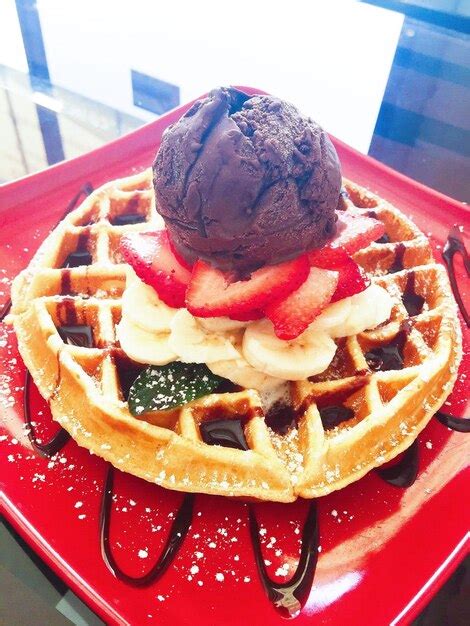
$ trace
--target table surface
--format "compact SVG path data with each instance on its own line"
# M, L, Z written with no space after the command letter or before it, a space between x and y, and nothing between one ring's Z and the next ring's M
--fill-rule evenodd
M0 183L5 183L93 149L129 131L218 84L250 84L290 100L341 139L407 175L464 202L470 202L470 54L469 15L465 15L465 2L379 2L363 3L342 1L303 4L303 19L274 10L268 16L241 0L233 18L221 27L211 5L205 1L189 4L177 0L164 9L144 0L136 0L122 9L110 1L61 3L56 0L8 0L0 6L0 159ZM103 623L43 565L10 528L2 527L0 534L3 555L0 570L2 589L7 589L10 600L0 611L0 623L30 624L30 606L45 624L99 624ZM455 626L470 622L464 599L470 584L468 563L461 566L415 623L422 625L451 623ZM242 8L250 11L249 29ZM370 4L396 8L391 12Z

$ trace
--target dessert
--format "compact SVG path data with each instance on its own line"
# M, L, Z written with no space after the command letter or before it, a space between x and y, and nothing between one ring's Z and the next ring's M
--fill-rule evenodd
M405 216L383 200L344 178L341 186L335 153L322 130L284 103L266 96L250 98L234 90L219 90L192 108L165 136L153 170L103 185L67 216L46 240L27 269L14 281L12 315L21 354L42 395L48 400L54 417L76 441L123 470L172 489L287 502L299 496L313 498L343 487L407 449L451 391L461 354L459 323L444 267L434 263L427 239ZM285 132L286 164L273 143L268 158L250 172L256 186L247 183L236 141L242 142L251 160L271 137ZM328 149L297 151L307 158L293 183L292 146L303 131ZM227 158L220 188L208 179L222 152ZM267 204L254 202L255 193L239 196L243 188L261 190ZM268 202L267 189L281 188Z

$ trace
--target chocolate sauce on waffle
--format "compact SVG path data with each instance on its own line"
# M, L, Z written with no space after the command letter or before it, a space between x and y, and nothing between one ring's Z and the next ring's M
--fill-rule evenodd
M321 420L325 430L333 429L343 422L353 418L355 414L352 409L343 405L330 405L319 409Z
M72 326L63 326L57 327L57 330L62 339L66 344L78 347L92 348L94 346L92 330L90 326L84 325L76 325Z
M384 233L380 238L376 240L376 243L382 244L386 244L391 242L391 240L388 234L386 233Z
M293 406L281 401L277 401L269 409L265 417L265 423L271 430L281 435L285 435L291 428L295 428L297 425L299 415Z
M118 380L123 398L127 402L130 390L130 389L139 375L145 368L145 366L132 360L122 352L114 349L111 354L116 368Z
M80 233L78 238L76 250L68 255L63 263L62 268L71 268L85 266L92 264L92 256L88 248L89 238L89 230L87 229Z
M415 481L417 477L419 466L418 442L416 439L411 446L404 452L401 459L396 463L389 467L383 467L376 470L379 476L388 483L394 486L404 488L411 486Z
M203 440L206 444L215 445L243 450L250 450L246 440L241 419L216 419L204 422L200 426L200 432Z
M28 428L27 432L30 443L35 451L42 456L47 457L51 457L58 453L66 444L70 437L69 433L60 427L58 431L48 442L44 443L38 441L31 416L30 397L30 392L31 376L28 370L25 370L25 375L23 397L23 401L24 421Z
M388 271L388 273L395 273L400 271L404 269L404 256L406 248L404 244L400 242L396 245L394 261Z
M194 494L185 494L182 503L176 513L164 548L158 560L148 572L141 576L130 576L121 569L114 558L111 548L110 535L110 529L114 474L114 468L109 464L104 484L100 510L100 540L102 557L107 567L115 577L130 585L137 587L147 586L162 576L171 564L178 552L192 523L194 502Z
M65 326L72 326L78 324L77 312L76 313L75 303L74 299L70 297L65 297L58 303L57 307L57 311L59 319L64 322Z
M365 355L366 362L371 370L376 371L381 371L398 370L404 368L404 357L403 352L410 329L408 325L402 323L402 328L391 342L382 346L369 350Z
M464 241L458 226L454 225L450 231L445 245L442 254L448 273L453 293L465 323L470 329L470 314L467 310L460 293L453 262L454 256L458 253L462 256L467 276L470 276L470 256L467 251L465 246Z
M435 416L442 424L451 429L458 432L466 433L470 432L470 418L460 417L456 417L450 414L441 411L437 411Z
M64 296L70 295L72 294L71 281L71 270L69 269L62 269L61 276L61 295L66 295Z
M308 513L303 527L301 545L301 552L297 568L289 583L278 583L271 580L267 572L260 543L259 527L253 505L249 507L250 534L259 575L264 588L269 599L283 617L291 618L297 616L307 600L312 587L318 558L319 536L319 531L316 502L312 501L309 506Z
M410 317L416 316L422 312L423 307L425 300L422 296L416 293L415 288L415 272L411 272L408 276L405 288L402 299L404 305Z

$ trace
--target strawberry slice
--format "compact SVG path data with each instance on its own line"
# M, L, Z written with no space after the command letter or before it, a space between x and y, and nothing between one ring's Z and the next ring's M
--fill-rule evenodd
M265 309L266 316L273 322L275 334L281 339L292 340L299 336L319 314L330 301L336 289L338 281L338 272L312 267L306 280L298 289L281 301L267 305Z
M125 261L131 265L138 276L147 284L154 288L161 300L171 307L181 308L185 306L185 293L191 277L191 272L180 263L172 252L167 230L153 232L131 233L122 237L120 244L120 251Z
M312 266L328 270L336 271L339 275L337 287L331 299L332 302L351 296L364 290L370 285L370 281L358 264L341 248L334 248L327 246L321 249L312 251L308 254L309 260Z
M270 266L266 266L253 272L248 280L233 281L229 275L200 260L195 263L186 295L186 306L192 314L201 317L227 316L239 318L264 308L271 300L285 297L299 287L307 278L309 271L309 263L306 255L293 260Z
M249 312L236 315L231 315L230 318L236 321L255 321L261 319L265 316L264 311L260 310L247 311Z
M379 220L357 213L345 212L337 211L338 220L337 223L337 232L334 238L329 242L329 246L334 247L342 247L347 253L351 255L375 241L385 234L385 225Z

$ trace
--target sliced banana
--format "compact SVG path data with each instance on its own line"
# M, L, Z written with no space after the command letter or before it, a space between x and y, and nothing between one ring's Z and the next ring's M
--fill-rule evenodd
M208 368L215 374L229 380L235 384L247 388L255 389L266 395L284 383L283 379L275 378L253 368L241 354L237 359L225 360L213 362L208 364Z
M357 334L367 329L374 328L389 318L393 305L393 300L387 291L378 285L373 284L362 292L350 297L351 307L347 318L337 325L327 329L328 334L332 337L344 337Z
M275 336L272 324L269 320L262 319L249 325L245 332L243 340L243 354L246 360L256 369L269 375L287 380L302 380L325 370L333 358L336 350L336 345L329 335L323 332L317 332L313 333L305 332L292 341L284 341Z
M132 323L129 318L123 318L116 328L117 337L124 352L132 359L141 363L157 365L164 365L170 362L177 360L177 355L171 348L169 344L169 333L161 333L149 332Z
M223 360L231 359L235 359L239 357L239 352L234 346L227 333L213 332L206 330L199 324L198 320L185 309L181 309L173 316L170 326L171 331L170 333L169 344L171 348L178 356L181 361L191 363L210 363Z
M244 328L248 325L248 322L239 321L233 320L228 317L222 317L204 318L196 317L198 322L205 330L213 332L227 332Z
M169 333L171 321L178 309L170 307L160 300L155 290L135 276L126 287L122 297L122 310L123 318L127 319L135 325L146 331L160 333L165 332Z
M309 330L317 332L322 331L329 333L330 328L342 325L349 315L351 310L351 298L348 297L331 304L327 306L321 314L309 325Z

